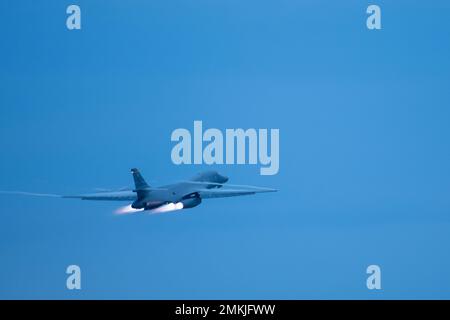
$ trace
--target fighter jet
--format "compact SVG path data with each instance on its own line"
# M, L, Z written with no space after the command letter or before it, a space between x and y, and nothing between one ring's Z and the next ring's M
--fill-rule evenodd
M274 192L278 190L274 189L249 186L224 184L230 179L214 171L208 171L200 173L188 180L155 188L149 186L140 173L137 168L131 169L135 185L134 189L124 189L117 191L106 191L87 194L66 196L60 196L63 198L73 198L85 200L114 201L128 201L132 203L120 208L115 212L118 214L123 214L147 211L150 213L159 213L185 209L193 208L201 204L203 199L230 197L248 195L259 193Z

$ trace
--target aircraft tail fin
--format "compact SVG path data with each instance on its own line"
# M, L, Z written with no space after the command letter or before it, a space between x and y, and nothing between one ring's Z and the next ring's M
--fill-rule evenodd
M131 173L132 172L135 185L135 190L137 191L149 189L150 187L146 182L142 176L137 168L135 168L131 169Z

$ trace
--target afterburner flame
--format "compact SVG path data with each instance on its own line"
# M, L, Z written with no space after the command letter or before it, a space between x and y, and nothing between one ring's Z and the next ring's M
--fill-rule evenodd
M144 209L138 209L132 208L131 203L130 205L118 208L115 212L117 214L129 214L144 211Z
M184 208L183 203L179 202L177 203L170 203L159 207L150 211L153 213L161 213L173 211L180 210Z

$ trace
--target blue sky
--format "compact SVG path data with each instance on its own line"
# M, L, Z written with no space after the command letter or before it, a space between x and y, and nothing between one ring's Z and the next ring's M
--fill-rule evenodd
M175 214L154 216L140 215L120 217L111 214L119 204L0 195L0 298L123 298L127 299L220 298L324 299L335 298L450 298L450 146L449 138L450 22L448 1L372 1L126 1L1 1L0 106L0 189L69 194L92 191L96 188L118 188L132 184L129 169L138 166L150 184L156 185L183 179L209 166L175 166L170 160L170 133L177 128L192 128L194 120L202 120L205 128L280 128L280 172L274 176L260 176L258 166L214 166L218 171L230 177L230 183L266 186L281 189L275 194L205 201L200 207ZM382 31L370 31L365 27L366 9L371 2L382 6ZM72 263L82 267L82 291L67 291L65 268ZM382 290L377 292L366 289L366 266L377 263L382 269ZM82 31L66 30L66 7L75 2L82 9Z

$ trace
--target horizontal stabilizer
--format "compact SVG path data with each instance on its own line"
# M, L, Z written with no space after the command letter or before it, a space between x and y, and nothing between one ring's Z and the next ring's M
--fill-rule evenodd
M53 194L36 193L20 191L0 191L0 194L17 195L31 196L44 197L54 197L59 198L63 197L61 195Z
M120 191L118 192L103 192L87 194L75 195L61 196L64 198L71 198L85 200L92 200L115 201L132 201L136 199L136 195L134 192L130 191Z

